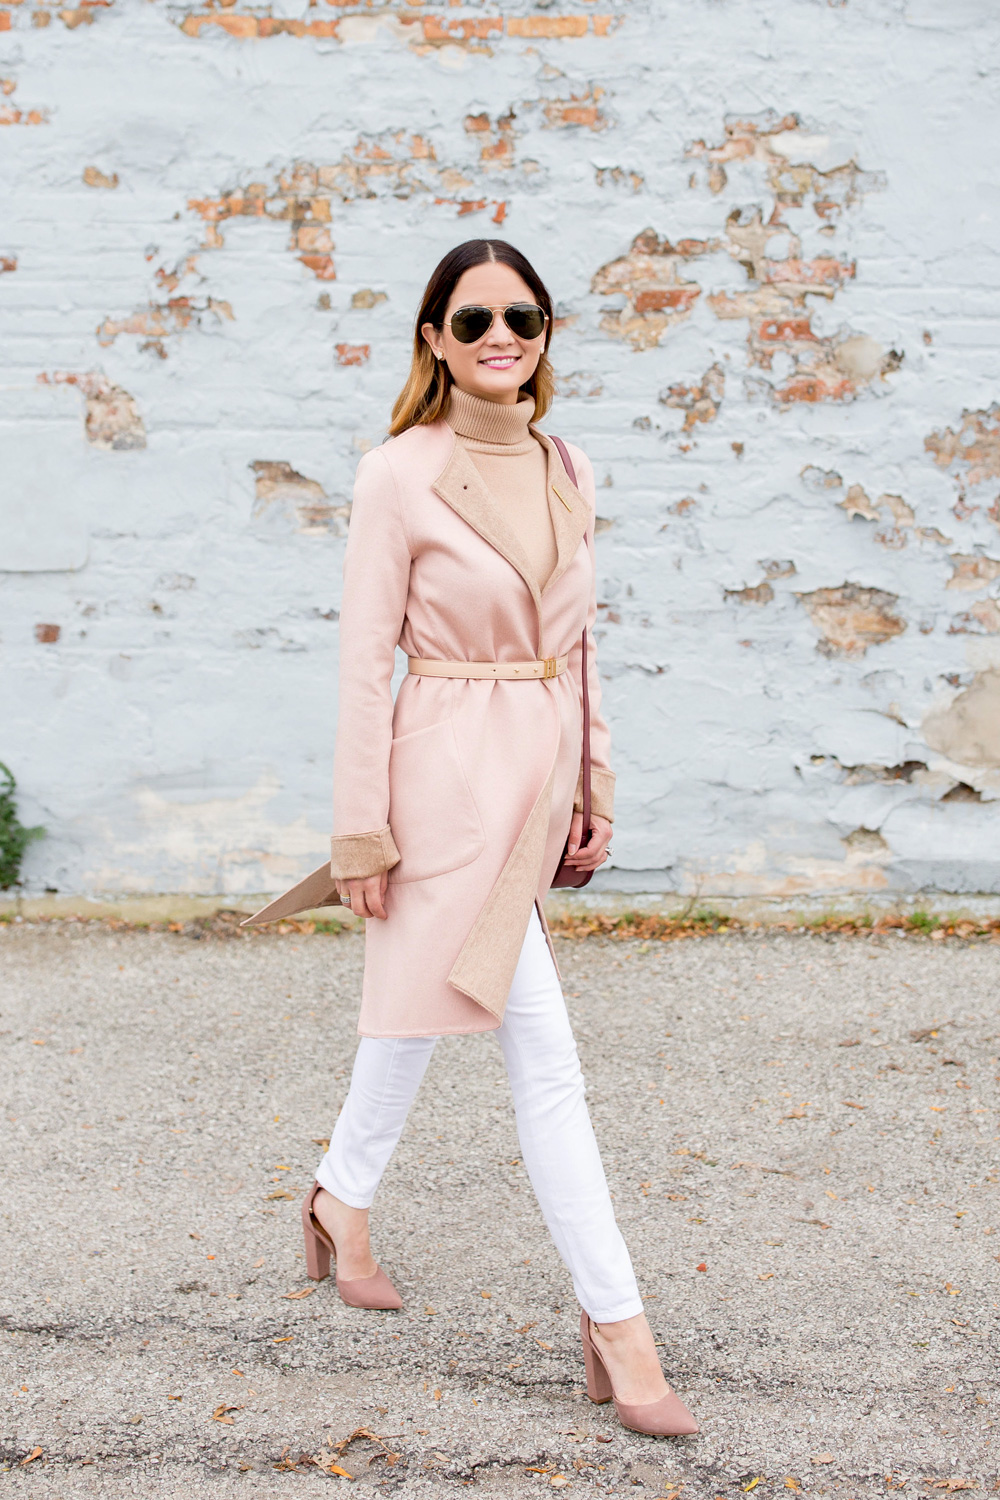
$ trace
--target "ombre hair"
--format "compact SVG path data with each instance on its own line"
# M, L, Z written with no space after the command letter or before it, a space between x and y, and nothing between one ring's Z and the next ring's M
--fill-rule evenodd
M456 246L442 258L427 283L416 318L411 366L405 385L394 403L389 433L395 436L414 426L432 423L445 413L453 381L445 359L437 360L420 330L428 322L436 328L443 327L445 310L456 284L465 271L483 263L502 263L515 271L527 285L547 316L544 346L535 371L520 389L521 394L531 396L535 403L532 420L539 421L550 408L554 393L554 375L547 353L553 329L553 313L551 299L545 285L525 256L508 242L495 239L473 239Z

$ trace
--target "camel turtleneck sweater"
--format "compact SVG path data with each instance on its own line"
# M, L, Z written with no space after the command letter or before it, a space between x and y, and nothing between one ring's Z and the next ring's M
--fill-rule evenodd
M556 567L557 553L547 494L547 453L541 444L531 435L528 425L534 411L534 401L526 396L511 406L479 397L452 386L446 420L455 431L525 551L540 590Z

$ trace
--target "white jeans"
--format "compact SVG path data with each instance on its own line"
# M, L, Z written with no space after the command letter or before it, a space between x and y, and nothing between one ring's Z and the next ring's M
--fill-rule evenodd
M617 1321L641 1313L642 1305L630 1258L615 1217L584 1095L584 1083L564 999L537 912L533 909L500 1028L496 1032L510 1081L523 1160L553 1240L572 1277L578 1301L596 1322ZM350 1088L327 1151L315 1174L321 1185L343 1202L357 1208L369 1207L401 1132L438 1038L364 1038L358 1046Z

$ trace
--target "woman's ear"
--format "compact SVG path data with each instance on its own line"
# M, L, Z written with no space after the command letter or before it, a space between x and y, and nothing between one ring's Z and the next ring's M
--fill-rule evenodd
M421 328L421 334L431 349L436 359L440 359L444 356L440 347L441 337L441 330L430 323L425 323Z

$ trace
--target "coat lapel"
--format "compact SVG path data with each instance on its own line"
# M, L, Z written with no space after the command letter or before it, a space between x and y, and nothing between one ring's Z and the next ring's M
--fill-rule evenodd
M585 537L590 518L590 508L583 494L569 478L557 448L550 438L532 425L530 430L547 451L547 496L557 549L557 563L542 592L546 592L564 573L578 550L581 540Z
M590 520L590 507L582 493L569 477L556 446L548 436L532 426L531 430L547 452L547 497L557 550L556 566L541 590L517 537L464 446L454 435L448 460L432 484L433 490L511 564L524 580L540 613L542 596L566 571L587 531Z
M508 561L520 575L529 589L536 607L540 611L540 591L526 555L513 531L462 443L455 440L447 462L432 484L433 490L464 520Z

